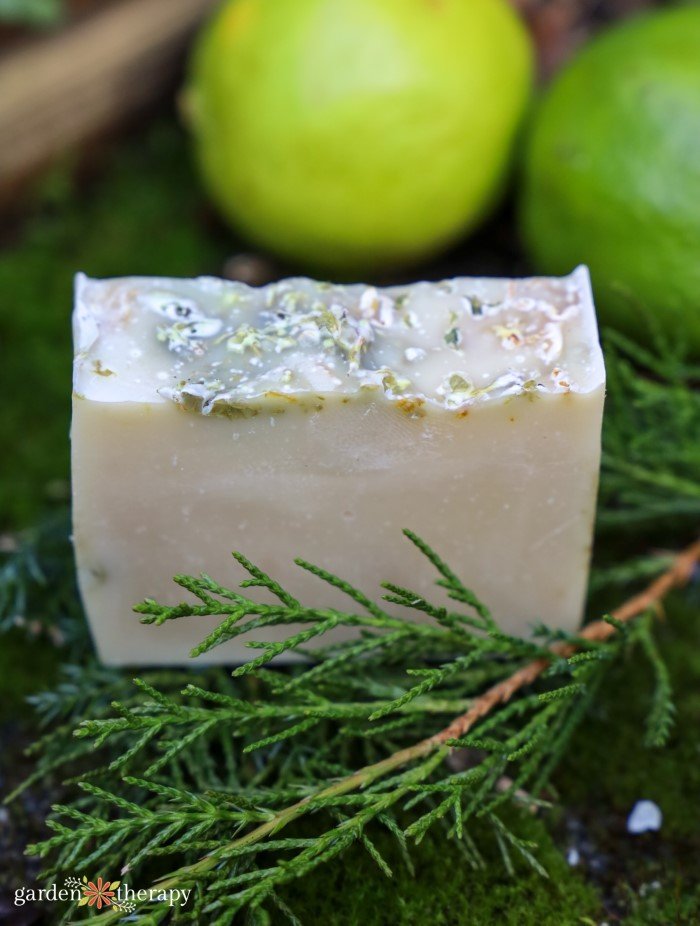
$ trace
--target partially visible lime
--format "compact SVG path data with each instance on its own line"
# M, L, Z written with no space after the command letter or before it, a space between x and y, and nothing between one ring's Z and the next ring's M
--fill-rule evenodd
M700 5L656 11L612 29L588 46L554 83L538 109L526 154L521 216L523 234L540 272L563 273L582 261L590 266L602 321L632 333L645 332L644 313L652 313L662 330L685 341L697 355L700 350Z
M212 197L226 217L253 241L303 266L343 275L354 275L427 257L475 224L484 214L500 190L531 83L532 57L528 36L506 0L228 0L204 30L195 50L185 100L205 181Z

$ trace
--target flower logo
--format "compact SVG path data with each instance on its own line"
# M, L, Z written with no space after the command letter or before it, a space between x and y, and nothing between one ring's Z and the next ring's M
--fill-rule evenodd
M120 881L104 881L102 877L98 877L96 881L87 881L87 877L83 876L83 883L82 887L83 895L77 906L94 906L99 910L104 906L112 906L116 891L120 884Z

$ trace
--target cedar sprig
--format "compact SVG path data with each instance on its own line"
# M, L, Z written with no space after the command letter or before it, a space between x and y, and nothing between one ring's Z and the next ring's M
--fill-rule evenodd
M0 632L21 629L32 638L45 636L58 646L69 645L73 654L79 656L88 650L89 640L78 599L70 536L70 519L67 511L63 510L45 519L36 526L17 534L0 535Z
M700 514L700 440L700 388L700 366L689 365L684 359L682 350L666 343L658 330L653 348L644 348L618 332L608 330L605 334L605 352L607 383L601 483L597 527L605 533L628 530L633 524L637 530L655 530L658 543L660 527L671 526L675 536L684 528L693 530Z
M668 733L672 719L670 684L644 620L627 623L650 610L670 588L687 580L700 552L697 543L642 594L575 636L540 628L528 642L501 632L486 609L423 541L407 531L407 536L435 566L448 599L461 605L433 604L407 590L389 587L387 597L429 618L422 624L395 615L336 577L306 563L301 566L345 593L357 609L307 609L243 557L235 557L250 575L239 592L219 585L207 576L176 579L200 601L168 607L149 599L137 608L147 622L160 623L192 614L218 614L226 631L208 635L203 652L259 626L305 625L278 644L253 644L262 653L228 677L222 672L205 673L202 685L190 680L178 691L163 692L150 676L76 729L78 751L64 764L75 776L68 800L55 806L48 823L54 835L28 850L48 860L54 873L87 867L126 872L136 882L155 876L158 887L194 888L192 907L179 915L192 922L230 923L239 911L272 908L295 923L284 889L356 844L362 846L386 877L392 873L374 838L381 828L390 833L410 865L410 844L439 826L470 865L481 868L484 857L472 834L478 819L488 828L509 872L522 863L542 871L534 848L507 824L502 808L513 803L529 813L543 803L552 771L592 700L610 662L624 649L641 644L657 676L648 736L656 744ZM63 731L44 740L50 771L56 772L67 737ZM163 921L169 912L156 902L130 914L130 922ZM360 641L323 644L323 634L341 625L361 632ZM307 663L282 670L268 665L281 652L305 655ZM244 593L251 586L274 590L278 603L262 605ZM115 910L101 917L104 922L120 920L124 914ZM82 774L79 765L90 757L90 768Z

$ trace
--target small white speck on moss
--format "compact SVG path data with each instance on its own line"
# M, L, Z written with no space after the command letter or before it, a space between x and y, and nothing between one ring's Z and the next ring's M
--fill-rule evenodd
M628 817L627 824L627 831L631 834L637 835L647 832L657 831L661 829L663 818L660 808L653 801L647 800L641 800L636 802Z
M578 850L574 846L568 850L566 858L569 866L573 867L577 866L580 862L580 854Z

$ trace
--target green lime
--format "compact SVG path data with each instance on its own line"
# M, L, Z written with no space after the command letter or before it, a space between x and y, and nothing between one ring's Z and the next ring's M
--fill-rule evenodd
M645 316L653 316L661 330L685 342L696 355L700 350L700 5L657 11L615 27L589 45L552 85L538 109L526 153L520 218L524 237L540 272L563 273L582 261L590 266L602 322L632 333L646 330Z
M471 227L484 215L501 189L515 134L527 102L531 85L532 55L528 36L506 0L228 0L206 26L196 46L185 101L205 182L215 203L234 226L258 244L300 265L338 274L354 275L427 257Z

